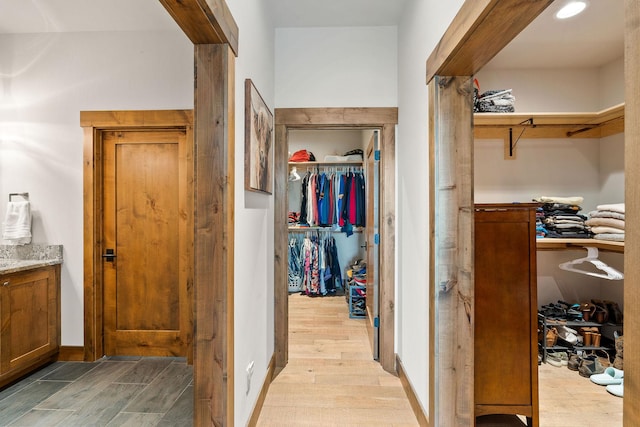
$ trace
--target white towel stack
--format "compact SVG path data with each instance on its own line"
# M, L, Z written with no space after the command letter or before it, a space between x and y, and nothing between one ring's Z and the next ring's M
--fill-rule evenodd
M590 227L595 239L614 241L625 241L625 203L618 203L616 204L608 204L598 205L596 210L589 213L590 219L585 222Z
M7 210L5 220L3 223L3 238L8 244L19 245L29 244L31 241L31 220L30 201L10 201L7 206Z

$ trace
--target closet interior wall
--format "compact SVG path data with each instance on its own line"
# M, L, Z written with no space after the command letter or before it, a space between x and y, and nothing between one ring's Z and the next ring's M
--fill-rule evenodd
M581 214L586 215L600 204L624 202L624 133L598 138L528 139L525 130L516 146L514 159L505 159L504 140L476 139L474 149L474 180L475 203L526 202L537 196L584 196ZM548 70L492 69L489 65L476 75L482 89L513 88L516 112L593 112L602 110L624 102L624 72L622 59L618 59L597 69ZM538 251L538 306L560 300L574 303L600 299L615 301L622 309L623 303L624 280L613 281L560 270L558 264L586 256L586 249L555 251ZM624 272L623 254L600 251L599 258L617 270ZM584 91L585 86L594 87L592 91Z
M305 149L313 153L317 162L324 162L325 156L330 155L342 156L347 152L354 149L362 149L366 154L366 147L371 137L373 130L337 130L333 129L315 130L304 130L289 130L289 144L288 151L290 156L297 151ZM344 278L346 268L354 261L360 259L366 260L366 253L364 248L366 241L366 236L364 232L356 232L349 237L344 233L335 232L328 234L334 238L338 249L338 258L342 274ZM289 212L299 212L301 200L301 181L288 181ZM348 167L355 167L364 170L365 162L361 166L345 165L319 165L320 171L335 168L342 170ZM315 165L308 166L296 166L297 173L302 177L309 171L317 170ZM305 232L296 232L302 234Z

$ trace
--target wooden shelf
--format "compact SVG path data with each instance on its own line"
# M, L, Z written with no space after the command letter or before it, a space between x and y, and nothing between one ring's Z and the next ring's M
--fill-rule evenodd
M509 129L512 129L514 140L523 132L521 138L600 138L623 132L624 128L624 103L595 113L474 113L474 136L479 139L509 139Z
M313 161L311 162L288 162L289 166L313 167L314 166L363 166L363 161L328 162L323 162Z
M552 238L538 238L536 241L537 249L546 251L553 250L565 250L578 249L588 247L594 247L604 251L624 253L624 242L620 242L592 239L574 239Z

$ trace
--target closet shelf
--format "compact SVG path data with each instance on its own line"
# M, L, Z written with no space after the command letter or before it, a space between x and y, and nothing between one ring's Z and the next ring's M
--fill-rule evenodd
M313 161L311 162L288 162L289 166L304 166L308 167L317 166L363 166L363 161L339 162L323 162Z
M567 250L588 247L594 247L604 251L624 253L624 242L619 242L594 239L581 239L559 238L538 238L536 241L537 249L546 251L553 250Z
M600 138L624 132L624 103L595 113L474 113L474 136L479 139L508 139L511 128L516 136L523 131L522 138Z

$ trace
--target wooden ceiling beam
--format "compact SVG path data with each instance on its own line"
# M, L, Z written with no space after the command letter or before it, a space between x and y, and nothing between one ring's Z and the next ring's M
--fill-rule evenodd
M537 17L554 0L466 0L443 36L427 60L426 73L427 85L436 75L445 76L471 76L475 74Z
M239 29L225 1L221 0L159 0L190 40L195 44L229 44L234 54L238 56Z

